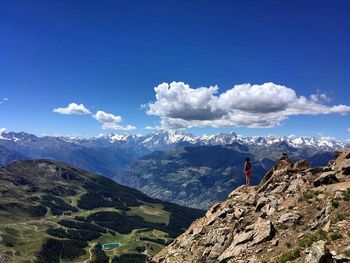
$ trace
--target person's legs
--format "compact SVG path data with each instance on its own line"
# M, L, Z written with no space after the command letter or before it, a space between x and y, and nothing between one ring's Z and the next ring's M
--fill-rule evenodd
M250 184L251 176L251 172L252 171L248 170L246 172L245 170L246 180L246 185L249 186Z

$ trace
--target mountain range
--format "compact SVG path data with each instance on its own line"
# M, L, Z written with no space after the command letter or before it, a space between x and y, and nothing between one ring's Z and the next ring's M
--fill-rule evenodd
M202 146L225 145L236 143L245 146L267 146L280 143L284 143L291 147L300 149L307 147L316 148L323 151L333 151L338 148L341 148L347 145L346 143L332 138L326 137L319 138L311 137L283 136L243 136L233 133L197 136L179 131L156 131L146 135L122 134L117 134L101 135L89 138L56 136L41 136L41 137L23 132L4 132L0 134L0 146L2 146L2 159L0 159L0 164L5 164L22 157L31 159L38 158L47 158L67 162L71 164L103 175L109 177L113 176L117 169L124 167L131 162L154 151L159 151L170 150L178 147L191 146Z
M283 152L287 153L294 162L300 159L306 159L313 165L325 165L332 157L332 153L335 149L345 147L346 143L330 138L299 137L293 136L242 136L234 133L196 136L179 131L156 131L147 135L117 134L101 135L89 138L44 136L40 137L22 132L18 133L10 132L0 134L0 165L9 163L14 160L31 159L50 159L64 162L77 167L114 179L118 182L140 190L152 197L192 207L208 208L213 202L222 201L232 189L244 183L244 177L242 173L242 166L246 157L250 157L253 161L253 183L258 183L262 177Z

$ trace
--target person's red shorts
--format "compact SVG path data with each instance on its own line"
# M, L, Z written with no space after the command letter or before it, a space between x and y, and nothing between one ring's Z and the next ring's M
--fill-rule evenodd
M246 170L245 173L246 176L250 176L251 174L251 170Z

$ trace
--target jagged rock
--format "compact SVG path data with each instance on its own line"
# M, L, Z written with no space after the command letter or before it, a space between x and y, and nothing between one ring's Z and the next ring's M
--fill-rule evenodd
M272 241L271 245L272 243L272 246L278 246L279 242L279 240L278 239L274 239L276 240Z
M336 159L337 158L344 152L341 150L337 150L333 152L333 155Z
M9 258L7 255L1 254L0 255L0 263L4 263L8 262Z
M261 209L262 208L269 202L270 202L268 198L264 197L262 197L258 199L257 204L255 210L255 211L259 212Z
M235 246L246 243L253 240L254 234L253 230L248 232L244 232L239 234L235 236L233 241L232 244L234 246Z
M234 215L236 218L241 218L244 214L245 210L243 209L237 208L236 210L235 208Z
M331 263L332 261L332 254L328 251L326 250L325 245L325 241L321 240L320 241L313 243L310 249L310 252L305 259L305 262L308 263Z
M269 220L264 220L259 218L256 224L255 225L254 231L255 231L253 242L251 244L253 245L268 241L269 240L270 240L274 237L275 233L275 230L273 225L271 221Z
M329 167L333 166L335 163L335 161L333 160L329 160L327 164Z
M301 187L304 183L302 179L297 179L292 181L291 181L290 185L286 191L288 193L294 193L298 192L301 188Z
M310 167L309 163L305 160L301 160L299 161L294 164L294 169L301 171L304 170L311 168Z
M350 175L350 166L346 167L343 167L342 169L342 173L345 175Z
M334 255L333 258L336 263L349 263L350 261L350 257L347 256L343 254L337 254L339 255Z
M333 184L334 183L339 182L339 181L336 176L334 172L332 171L328 172L326 172L321 174L313 183L315 187L317 187L323 185Z
M284 192L287 188L288 186L286 182L281 182L281 183L277 185L277 187L272 190L271 193L274 194L280 194Z
M325 226L324 226L322 230L326 232L329 232L331 224L331 222L329 219L328 221Z
M206 245L207 249L202 253L207 256L207 262L216 262L216 259L221 255L223 247L227 247L229 245L233 231L233 229L228 227L225 228L215 229L211 235L210 235Z
M281 227L286 227L291 226L297 223L298 223L301 218L301 216L297 213L293 212L289 212L287 213L282 215L277 222L277 225Z
M225 262L228 259L233 258L237 256L242 254L242 252L246 251L248 247L247 244L244 244L236 246L231 246L220 255L218 259L220 263L221 262Z
M256 223L247 227L244 232L239 234L235 236L231 244L224 252L219 258L219 262L236 256L240 254L242 250L255 245L271 240L275 234L275 230L271 221L259 218Z
M325 199L326 195L321 193L322 194L318 194L316 198L318 199L316 200L321 200Z
M350 152L348 152L345 157L346 159L350 159Z

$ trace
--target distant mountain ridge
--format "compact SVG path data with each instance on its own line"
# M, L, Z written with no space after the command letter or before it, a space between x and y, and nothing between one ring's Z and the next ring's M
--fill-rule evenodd
M254 155L263 148L278 145L278 149L285 148L288 153L290 149L308 149L317 149L318 152L331 152L346 145L344 142L330 138L299 137L293 136L243 136L233 133L195 136L191 134L180 131L161 131L156 131L146 135L124 134L117 134L101 135L89 138L56 136L41 136L41 137L23 132L8 132L0 134L0 147L2 147L0 158L0 166L15 160L28 159L51 159L65 162L80 168L109 177L113 177L117 171L122 169L126 166L142 157L147 155L155 151L165 151L188 146L196 147L201 146L230 145L232 148L234 144L240 152L244 152L245 148L254 149Z
M220 133L212 135L204 135L196 136L190 133L186 133L181 131L171 131L159 130L146 135L124 134L116 134L100 135L90 138L55 136L48 136L38 137L34 135L22 132L18 133L12 132L4 133L0 134L0 141L8 141L19 142L28 141L37 142L44 139L54 139L61 140L67 143L72 143L83 146L110 145L116 145L120 147L127 147L136 146L145 148L149 150L163 150L176 147L178 145L182 146L199 145L222 145L231 144L236 142L242 144L253 145L270 145L284 142L290 146L298 148L305 147L318 147L326 150L333 150L345 147L348 143L329 137L325 137L293 136L295 135L285 136L270 135L264 136L246 136L238 135L234 132L226 133Z
M10 132L0 134L0 146L8 151L2 151L1 161L0 165L6 164L14 160L27 159L51 159L68 163L77 167L85 169L95 173L101 174L108 177L113 175L117 169L119 169L149 152L145 147L134 145L123 145L106 143L92 139L87 141L63 137L45 136L39 137L32 134L21 132L19 133ZM13 156L14 152L18 154L19 158L10 158L9 153Z

